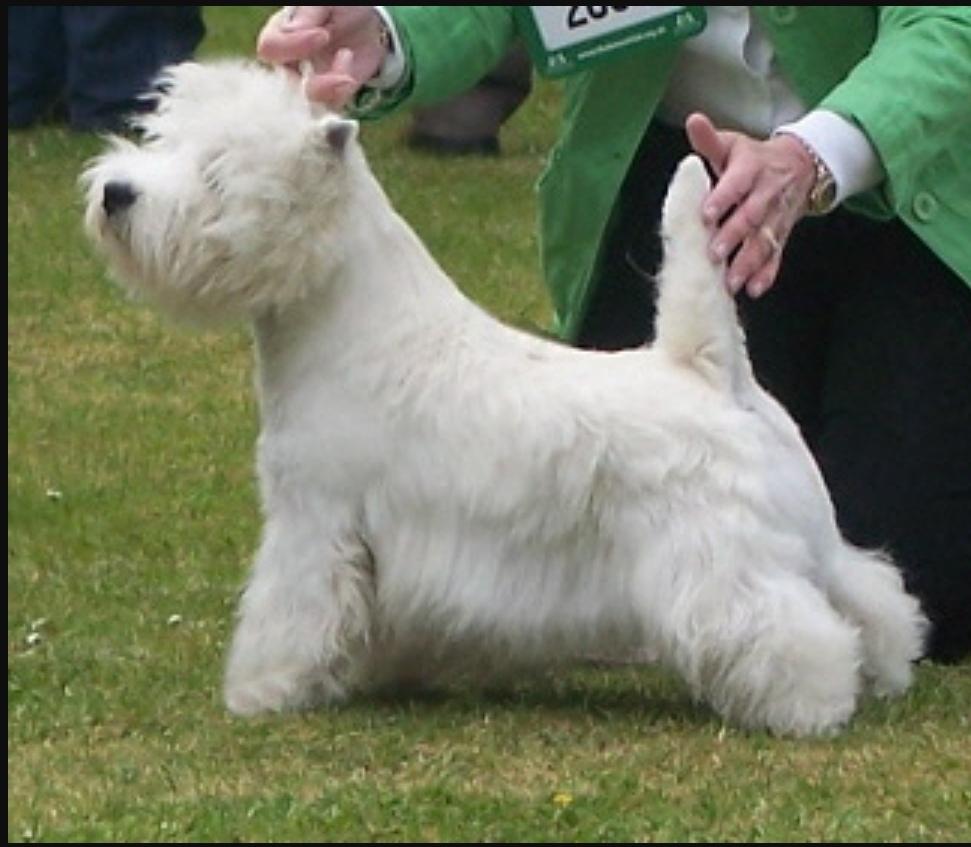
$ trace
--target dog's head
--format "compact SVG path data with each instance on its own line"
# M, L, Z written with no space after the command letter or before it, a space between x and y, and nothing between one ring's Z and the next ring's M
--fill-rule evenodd
M289 305L306 295L340 261L341 239L334 235L345 209L350 172L364 160L356 141L356 123L312 106L303 95L299 81L286 72L237 61L204 64L186 63L167 68L158 80L157 109L134 120L141 137L138 143L119 137L109 138L109 150L89 164L80 178L86 194L85 229L102 249L115 275L133 292L175 317L194 322L251 317L271 307Z

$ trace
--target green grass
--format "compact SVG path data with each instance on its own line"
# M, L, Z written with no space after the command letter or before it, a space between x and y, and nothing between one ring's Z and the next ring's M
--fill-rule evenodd
M460 687L424 698L376 699L305 715L238 720L225 714L219 694L224 648L260 525L251 460L256 426L249 338L243 327L221 334L187 333L124 301L83 238L76 177L84 161L101 148L99 139L49 127L8 136L8 841L968 841L971 837L971 667L920 666L914 690L897 703L866 702L847 733L833 740L789 741L727 728L689 700L679 683L654 669L582 667L485 696ZM373 165L399 208L469 295L510 322L544 326L549 308L538 277L532 187L556 128L556 92L543 85L504 131L501 159L446 161L408 151L401 142L406 116L363 128ZM269 7L207 7L210 34L202 53L247 55Z

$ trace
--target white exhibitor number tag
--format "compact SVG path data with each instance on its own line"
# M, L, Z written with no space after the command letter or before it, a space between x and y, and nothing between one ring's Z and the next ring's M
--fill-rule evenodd
M595 62L615 58L631 49L664 44L690 37L703 29L706 21L704 7L671 6L530 6L517 8L527 45L538 70L546 76L557 77L585 69Z

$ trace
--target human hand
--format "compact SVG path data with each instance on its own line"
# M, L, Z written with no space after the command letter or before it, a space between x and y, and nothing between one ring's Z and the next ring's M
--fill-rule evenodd
M378 72L388 51L382 39L382 21L373 6L286 6L269 18L258 36L257 55L265 61L282 65L304 76L305 93L309 100L323 103L336 110L342 109L353 97L360 87Z
M703 207L702 214L706 222L715 228L711 243L712 258L719 261L731 258L727 270L727 284L733 295L744 288L751 297L759 297L772 286L778 272L784 247L795 224L804 214L815 179L815 165L809 153L795 137L781 133L762 142L738 132L718 130L704 114L694 113L685 124L690 144L708 163L718 178Z

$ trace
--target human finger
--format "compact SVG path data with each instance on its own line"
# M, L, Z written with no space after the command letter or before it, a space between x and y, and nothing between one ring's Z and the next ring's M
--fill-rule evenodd
M353 51L343 48L336 53L330 68L321 73L313 72L305 81L305 94L309 100L322 103L335 110L341 110L349 102L360 87L360 83L352 74L354 59Z
M780 248L745 284L745 290L751 299L756 299L764 295L774 284L781 266L783 252Z
M730 291L735 294L761 275L765 268L781 256L784 243L780 234L775 231L772 225L766 223L754 230L746 236L732 258L726 270L726 282Z
M686 120L686 131L693 150L704 158L718 180L702 206L702 218L708 226L717 226L722 219L748 192L754 179L754 174L748 152L753 142L738 132L719 130L704 113L694 113ZM726 252L715 258L725 258Z
M290 31L308 28L323 27L333 18L334 6L284 6L280 11L276 23L283 31Z
M755 165L732 165L712 190L705 202L704 216L708 221L708 214L713 215L714 230L710 242L711 258L716 261L725 260L735 252L751 233L765 221L773 202L773 195L770 187L759 179Z
M330 42L331 34L327 26L333 18L333 6L285 6L267 20L257 38L257 54L261 59L273 63L291 63L310 58Z
M360 85L353 77L346 75L326 72L308 77L305 82L305 95L309 101L323 104L336 111L341 111L353 98Z
M765 239L772 235L771 254L758 270L753 273L745 284L745 290L751 298L755 299L765 294L774 284L782 264L785 248L798 220L785 215L778 218L772 223L765 223L760 231Z
M326 29L314 28L284 31L274 28L261 34L257 43L257 54L260 59L275 64L299 62L316 56L325 50L330 41L330 34Z
M742 219L739 214L750 220L750 226L758 226L764 217L764 207L768 201L763 195L766 186L761 185L762 167L757 155L747 149L744 140L735 145L732 157L710 192L703 205L703 215L707 223L716 225L716 232L726 236L732 232L721 233L726 219L734 215L737 222Z
M773 284L781 266L786 245L798 220L798 216L793 216L787 207L777 205L759 228L748 235L742 247L734 257L726 272L726 284L734 294L744 288L751 297L756 298L763 295Z
M731 146L727 135L718 131L709 118L702 113L693 113L686 119L685 128L689 142L696 153L703 157L717 176L721 175L727 163Z

